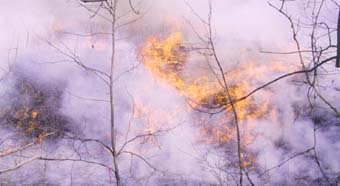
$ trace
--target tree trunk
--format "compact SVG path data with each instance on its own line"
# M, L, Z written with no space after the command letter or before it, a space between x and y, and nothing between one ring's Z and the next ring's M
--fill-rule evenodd
M338 19L337 32L337 54L336 67L339 68L340 66L340 7L339 9Z

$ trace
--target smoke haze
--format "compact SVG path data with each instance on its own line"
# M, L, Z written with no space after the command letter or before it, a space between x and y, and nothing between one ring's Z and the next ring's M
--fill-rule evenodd
M7 169L11 164L29 157L40 156L55 158L81 159L98 162L107 166L71 161L33 161L17 170L0 174L0 185L114 185L112 158L109 152L96 143L70 139L70 137L99 140L110 146L110 119L109 90L101 77L71 61L62 51L75 54L88 67L108 73L111 54L111 36L107 34L84 35L96 33L110 33L110 25L99 16L88 11L76 0L43 0L27 1L14 0L3 2L0 8L0 74L3 78L0 83L1 106L5 111L14 101L8 96L17 91L13 85L23 77L28 77L43 87L62 87L61 104L56 110L70 120L65 137L55 140L47 140L23 151L21 156L15 154L8 157L0 157L0 169ZM209 11L208 0L185 1L147 0L139 4L133 1L141 15L131 13L121 19L118 24L137 19L117 31L114 84L115 120L117 127L118 149L124 145L124 140L156 131L156 136L147 135L125 147L125 154L118 159L124 185L236 185L232 175L237 175L237 164L236 134L231 123L232 117L225 113L207 114L194 109L188 102L188 93L154 74L144 63L141 51L150 37L165 38L175 32L182 32L184 46L194 46L201 42L196 33L205 34L204 25L199 18L207 19ZM340 167L339 119L327 105L318 98L311 100L317 107L310 112L304 73L279 81L257 92L248 99L250 108L245 109L245 119L241 126L241 133L252 165L249 169L249 176L256 185L322 185L326 182L319 166L333 182L339 177ZM235 87L243 85L240 89L243 95L279 76L299 69L298 55L272 55L262 51L291 51L295 48L289 22L264 1L249 0L243 1L230 0L226 1L217 0L212 2L212 23L216 51L226 73L226 79ZM197 51L189 52L180 75L184 82L190 82L203 77L214 78L204 58ZM339 100L339 79L333 63L324 65L325 71L331 75L319 77L319 84L326 87L319 92L332 104ZM18 135L15 127L9 128L6 121L2 121L0 129L1 141L0 150L26 143L28 139L22 134ZM230 130L231 140L213 142L213 127L222 127L222 136ZM290 159L289 158L312 147L317 137L315 152L321 165L316 164L313 152ZM129 2L121 2L118 9L119 15L130 10ZM295 15L305 3L301 2L292 5L292 10ZM260 176L258 175L288 159L285 164ZM333 17L325 13L322 18L335 24ZM141 154L142 158L129 153ZM225 122L228 129L223 128Z

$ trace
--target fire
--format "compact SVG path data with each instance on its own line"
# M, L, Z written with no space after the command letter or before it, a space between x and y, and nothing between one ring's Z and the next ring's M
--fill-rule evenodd
M38 111L32 111L31 114L32 117L35 118L38 116Z
M18 78L13 90L7 94L12 95L14 94L11 92L17 92L16 96L12 98L14 100L9 107L2 110L1 113L1 117L0 121L6 121L10 126L15 127L20 134L32 139L36 139L41 142L45 140L46 138L53 139L62 135L64 130L66 130L66 125L68 122L68 118L61 114L60 114L58 109L60 106L61 96L61 92L56 90L56 89L43 86L34 81L27 78Z
M179 32L175 32L165 39L161 39L156 37L152 37L148 39L142 50L143 64L150 70L152 74L161 79L165 80L178 90L184 95L196 101L201 102L207 95L215 93L212 86L208 86L208 80L205 76L193 81L194 82L189 82L184 78L182 76L182 72L185 67L185 63L187 59L188 55L186 48L183 44L183 35Z
M183 37L181 33L174 33L164 40L162 41L155 37L150 38L143 49L142 53L143 57L147 58L149 59L144 61L145 66L154 74L160 78L168 80L174 87L180 90L184 88L184 83L179 75L180 72L183 68L186 57L186 53L184 52L184 48L181 44L183 40Z
M17 125L16 127L19 129L24 129L23 132L29 135L37 135L39 139L39 141L43 141L44 137L43 137L46 132L41 125L41 124L38 118L39 112L36 110L32 110L32 109L28 107L24 107L17 110L10 120L13 121L15 121Z
M184 44L184 36L179 32L175 32L164 38L152 36L148 39L141 50L142 59L145 66L154 76L168 83L176 89L179 93L187 98L194 103L195 107L218 108L224 108L224 115L218 122L212 123L208 120L200 119L197 123L201 124L201 130L200 139L204 139L207 144L215 144L219 146L223 146L230 142L235 135L235 131L232 124L225 121L234 121L231 112L231 108L227 106L229 102L228 96L222 86L212 77L203 75L193 80L188 78L185 74L186 63L189 57L189 52ZM235 100L247 94L251 89L251 82L255 79L261 79L268 71L268 66L259 65L256 61L251 60L245 65L238 66L226 76L229 86L231 97ZM262 117L270 111L270 104L268 99L263 98L258 100L252 99L248 99L235 104L240 125L248 130L252 130L255 126L252 124L255 119ZM255 160L255 157L243 153L244 167L251 166ZM251 135L246 133L242 137L248 144L254 139ZM282 70L282 66L278 65L270 66L272 71L278 71ZM244 145L241 149L247 149Z

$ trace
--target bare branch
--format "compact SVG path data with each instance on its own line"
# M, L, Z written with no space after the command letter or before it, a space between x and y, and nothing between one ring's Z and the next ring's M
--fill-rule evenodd
M29 163L31 163L31 162L40 158L40 156L37 156L33 157L27 160L21 162L13 167L7 169L1 170L0 169L0 174L8 172L13 171L20 168L21 167Z

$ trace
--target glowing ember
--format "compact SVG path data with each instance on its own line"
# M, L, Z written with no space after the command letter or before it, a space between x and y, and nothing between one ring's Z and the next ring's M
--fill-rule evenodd
M2 115L4 120L16 127L17 131L24 134L25 136L38 139L39 141L43 141L48 135L51 139L57 137L61 135L65 132L68 119L57 111L60 106L60 98L61 92L39 84L32 80L22 79L18 78L15 88L12 92L8 92L9 96L12 96L12 100L11 105L9 108L3 110Z
M31 114L32 117L35 118L38 116L38 112L36 111L32 111Z

